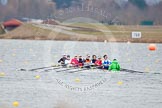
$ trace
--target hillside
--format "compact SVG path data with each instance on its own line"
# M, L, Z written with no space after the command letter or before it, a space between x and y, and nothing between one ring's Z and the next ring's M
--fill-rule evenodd
M81 4L85 4L105 11L110 13L112 17L111 19L107 19L107 22L116 18L123 24L134 25L140 24L141 21L146 20L152 20L157 25L161 25L162 23L162 19L161 21L162 15L161 11L162 9L162 2L159 1L161 0L154 0L156 1L150 0L101 0L53 0L17 0L11 1L13 0L7 1L9 2L5 5L0 4L0 21L3 21L14 17L17 18L31 18L42 19L53 18L57 16L55 14L61 10L66 10L67 8L81 6ZM75 12L77 13L73 13L74 15L69 14L70 18L71 18L75 17L79 15L84 17L83 13ZM88 16L84 16L87 17L92 16L92 15L89 11ZM99 21L103 21L100 17Z

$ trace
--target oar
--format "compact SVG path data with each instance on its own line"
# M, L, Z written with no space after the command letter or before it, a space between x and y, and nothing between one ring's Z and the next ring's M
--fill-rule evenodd
M34 71L44 69L54 67L65 66L67 65L53 65L51 66L43 67L31 69L27 70L28 69L20 69L20 71Z
M128 72L135 73L143 73L145 72L138 71L127 69L121 68L120 71Z
M128 72L133 73L148 73L146 72L145 72L133 70L121 68L120 71ZM162 74L160 73L152 73L155 74Z
M59 69L59 66L61 67L60 68L67 65L63 64L61 65L53 65L51 66L38 68L28 70L30 71L34 71L37 70L44 69L52 67L58 67Z
M55 70L63 68L67 68L66 69L62 70L59 70L55 72L60 72L68 70L71 70L76 68L76 66L70 66L66 67L68 66L64 66L62 67L55 67L51 69L47 69L43 71L41 72L45 72L44 71L47 72L50 70Z

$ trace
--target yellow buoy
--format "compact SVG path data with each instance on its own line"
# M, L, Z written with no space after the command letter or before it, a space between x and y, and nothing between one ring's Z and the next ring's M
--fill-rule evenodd
M150 72L150 70L147 66L145 69L145 72Z
M56 64L52 62L53 63L49 63L53 66Z
M0 72L0 77L6 76L5 75L5 73L4 72Z
M19 105L19 102L15 101L14 103L13 101L13 106L16 107L20 106Z
M81 79L77 78L76 77L75 82L80 82L80 80Z
M32 50L34 49L29 49L30 52L34 51Z
M116 84L121 85L124 83L121 81L120 81Z
M155 62L155 63L159 63L160 61L158 58Z
M128 62L132 61L130 60L132 59L128 59Z
M26 65L30 63L28 61L24 61L24 65L25 63Z
M34 77L37 79L40 79L40 76L38 75Z
M17 56L15 55L17 54L12 54L13 57Z
M2 63L4 61L0 59L0 63Z

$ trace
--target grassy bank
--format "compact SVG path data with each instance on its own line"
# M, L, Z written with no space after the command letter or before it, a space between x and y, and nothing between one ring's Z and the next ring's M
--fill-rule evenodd
M127 41L134 42L154 43L162 43L162 26L112 26L97 24L91 24L78 23L74 24L65 24L62 26L67 27L73 27L74 29L67 31L75 34L70 35L65 33L61 31L60 32L52 30L53 29L47 29L36 26L35 26L32 24L25 24L19 27L14 30L9 32L6 34L0 35L0 38L3 39L21 39L40 40L61 40L80 41L102 41L106 40L112 42L129 42ZM137 31L142 32L142 38L140 39L132 39L131 36L132 31Z

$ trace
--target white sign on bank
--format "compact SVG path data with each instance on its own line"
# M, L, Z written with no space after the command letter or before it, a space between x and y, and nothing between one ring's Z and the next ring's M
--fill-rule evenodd
M132 38L141 38L142 37L142 33L140 32L132 32Z

